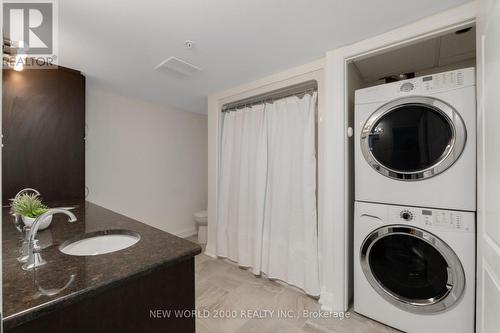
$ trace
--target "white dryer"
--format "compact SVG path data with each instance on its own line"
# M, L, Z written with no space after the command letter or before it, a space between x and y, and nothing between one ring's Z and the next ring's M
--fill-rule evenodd
M355 202L354 276L354 311L391 326L410 333L438 332L445 333L474 333L475 257L475 216L474 212L450 211L401 206Z
M357 90L355 95L355 196L357 201L375 202L471 211L476 210L476 107L475 68L467 68Z

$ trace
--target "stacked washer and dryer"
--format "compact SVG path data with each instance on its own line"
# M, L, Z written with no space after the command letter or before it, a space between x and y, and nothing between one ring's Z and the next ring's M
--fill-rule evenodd
M362 89L355 92L355 201L354 228L354 311L406 332L473 332L475 313L475 229L476 193L476 95L474 68L466 68Z

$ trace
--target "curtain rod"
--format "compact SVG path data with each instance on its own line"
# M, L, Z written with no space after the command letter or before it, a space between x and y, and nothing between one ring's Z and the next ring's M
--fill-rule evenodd
M257 95L247 98L233 102L224 104L221 111L226 112L240 108L246 106L262 103L266 101L278 99L305 94L311 91L317 91L317 81L313 80L293 85L272 91Z

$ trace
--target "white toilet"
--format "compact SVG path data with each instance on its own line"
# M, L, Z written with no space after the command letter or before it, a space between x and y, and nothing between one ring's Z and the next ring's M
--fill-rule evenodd
M207 242L207 224L208 226L207 212L205 209L204 211L200 211L194 214L194 220L196 221L198 229L198 242L202 244L208 243Z

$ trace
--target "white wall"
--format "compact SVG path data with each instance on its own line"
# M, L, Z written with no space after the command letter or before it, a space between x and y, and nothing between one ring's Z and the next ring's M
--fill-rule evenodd
M165 231L182 236L188 236L195 233L195 224L192 218L192 213L207 208L207 116L188 112L170 109L105 91L91 83L87 83L87 99L86 182L89 193L87 200L115 211Z

